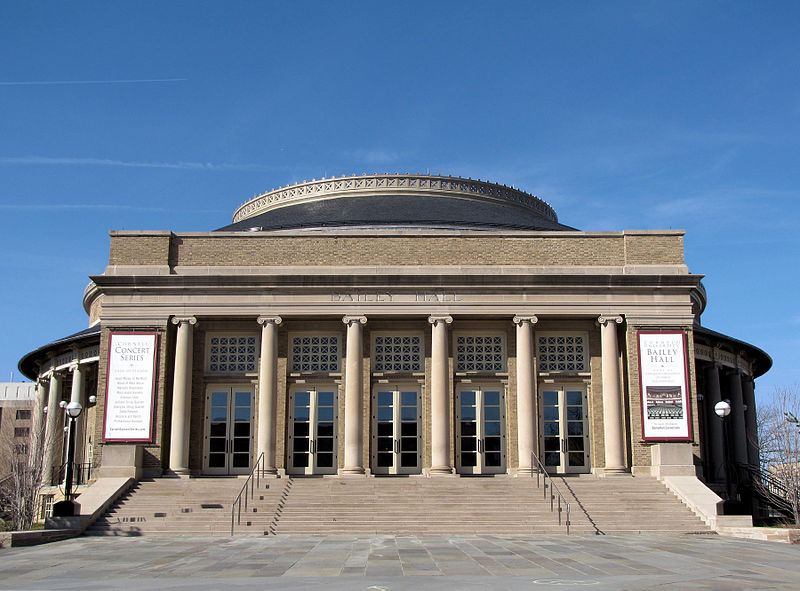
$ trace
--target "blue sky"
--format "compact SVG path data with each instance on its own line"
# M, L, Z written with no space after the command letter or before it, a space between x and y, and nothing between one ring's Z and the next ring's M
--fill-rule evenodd
M552 204L564 223L585 230L684 228L687 263L693 273L705 274L709 300L704 325L764 348L776 364L758 383L759 396L767 395L775 385L800 382L799 238L800 206L800 3L792 2L226 2L0 2L0 270L4 279L0 299L4 338L0 344L0 380L7 380L24 353L88 325L80 300L90 274L101 274L107 262L109 229L211 230L227 224L237 205L265 190L306 179L365 172L428 172L494 180L530 191Z

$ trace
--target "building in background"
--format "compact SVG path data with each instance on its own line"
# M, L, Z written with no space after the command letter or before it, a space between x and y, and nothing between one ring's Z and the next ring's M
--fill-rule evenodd
M232 224L211 232L112 231L108 267L92 278L83 298L91 327L23 356L18 368L37 384L37 413L64 400L79 401L87 409L80 418L78 456L108 476L217 475L247 474L261 457L268 472L278 475L530 475L541 464L554 474L696 476L725 498L744 501L735 466L758 466L754 380L770 368L771 358L758 348L700 326L707 293L684 261L682 230L583 232L562 224L549 204L520 190L484 181L440 176L397 174L324 179L276 189L248 201L235 210ZM727 429L715 413L714 404L728 398L732 407ZM48 413L46 430L54 434L64 423ZM62 457L53 451L46 461L56 468Z

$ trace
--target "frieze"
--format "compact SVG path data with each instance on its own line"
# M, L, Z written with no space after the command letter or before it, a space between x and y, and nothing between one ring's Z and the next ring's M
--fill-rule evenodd
M459 302L463 301L463 297L459 294L454 292L440 292L420 292L399 294L387 292L331 292L329 301L337 303L379 303L383 302L388 303L407 303L411 302L420 303L446 303Z
M694 347L695 357L702 360L709 361L713 361L713 353L711 347L699 344L695 344Z
M396 175L367 175L316 180L274 190L255 197L238 208L232 217L235 223L289 202L300 201L331 195L351 192L356 193L371 190L378 193L400 189L478 196L510 202L526 207L553 221L558 221L557 215L552 207L541 199L519 190L499 184L463 178L422 175Z

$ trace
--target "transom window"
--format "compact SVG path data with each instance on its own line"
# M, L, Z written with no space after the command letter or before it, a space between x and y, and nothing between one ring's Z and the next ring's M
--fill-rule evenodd
M328 373L340 371L341 336L337 334L304 334L302 335L291 335L290 340L291 372L296 373Z
M258 340L255 335L221 335L211 335L208 340L207 355L207 372L214 374L234 374L255 373L257 369L257 344Z
M455 336L455 358L456 372L502 372L506 370L504 338L502 334L465 334Z
M586 336L578 334L546 334L537 336L537 351L539 371L544 372L583 372L588 371L588 358L586 350Z
M423 336L416 334L373 334L373 347L371 359L374 372L384 373L399 372L411 373L424 371L423 360Z

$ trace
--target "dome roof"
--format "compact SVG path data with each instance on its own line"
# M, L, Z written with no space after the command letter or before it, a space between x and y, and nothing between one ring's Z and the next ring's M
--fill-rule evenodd
M557 214L547 203L528 193L502 185L477 180L429 175L381 174L324 179L292 185L259 195L240 206L233 215L233 223L218 231L270 231L288 229L380 228L392 227L462 229L574 230L558 222Z

